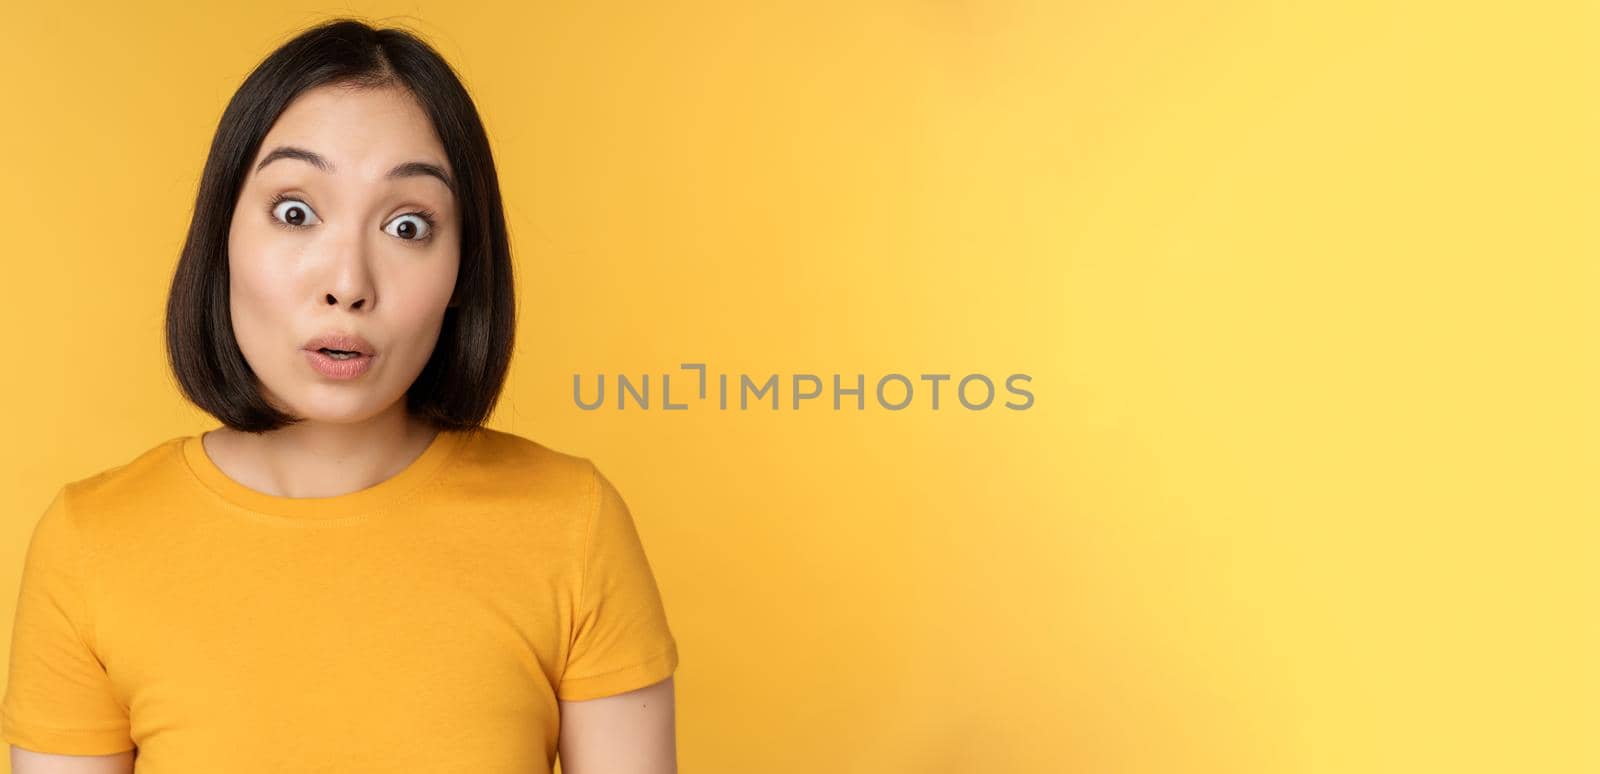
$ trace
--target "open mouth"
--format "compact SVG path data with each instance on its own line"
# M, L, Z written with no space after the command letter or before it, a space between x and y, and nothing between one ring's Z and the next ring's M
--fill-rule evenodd
M337 360L347 360L361 357L362 353L358 352L354 352L325 348L317 350Z

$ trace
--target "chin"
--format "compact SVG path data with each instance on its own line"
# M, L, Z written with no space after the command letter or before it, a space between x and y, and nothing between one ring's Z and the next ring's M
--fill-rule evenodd
M367 395L362 400L346 402L342 401L308 401L298 415L310 421L323 422L332 424L360 422L369 419L382 412L383 407L367 399Z
M316 394L305 395L283 402L289 413L302 418L307 422L334 424L353 423L368 419L382 411L384 407L381 401L375 401L369 390L342 385L318 385L309 391Z

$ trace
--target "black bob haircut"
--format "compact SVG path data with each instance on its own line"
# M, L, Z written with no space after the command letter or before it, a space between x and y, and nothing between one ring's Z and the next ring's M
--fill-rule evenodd
M457 209L461 214L460 270L434 351L405 396L408 412L440 429L467 429L482 425L499 399L512 353L516 315L510 251L497 175L486 133L470 96L450 65L428 44L404 29L378 29L355 19L337 19L302 32L265 58L242 83L221 116L202 174L194 212L168 296L165 327L169 363L186 398L234 430L262 433L304 420L280 411L261 395L257 378L240 351L232 328L229 292L228 237L232 216L252 162L264 138L284 110L302 92L328 83L358 87L401 86L417 99L440 138L453 173Z

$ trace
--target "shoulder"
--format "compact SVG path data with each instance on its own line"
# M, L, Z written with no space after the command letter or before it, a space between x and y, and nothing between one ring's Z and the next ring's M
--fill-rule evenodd
M68 480L60 485L42 519L59 518L70 524L73 531L94 542L89 535L99 533L108 528L142 521L139 515L161 510L161 506L171 503L182 486L182 444L187 436L175 436L133 452L91 474Z
M512 432L483 427L468 432L468 437L457 451L457 464L453 466L455 476L468 478L475 491L530 496L543 500L555 500L570 505L590 501L594 498L600 473L591 459Z
M133 453L120 462L91 474L64 483L59 494L76 508L102 512L119 504L132 504L159 494L167 488L182 482L179 476L183 463L183 444L188 436L175 436Z

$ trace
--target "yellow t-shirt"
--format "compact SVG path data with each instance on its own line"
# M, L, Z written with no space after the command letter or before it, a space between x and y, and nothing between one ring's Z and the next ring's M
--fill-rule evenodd
M135 767L142 774L329 772L548 772L555 761L559 724L558 700L588 700L644 687L670 677L679 663L676 644L635 524L619 493L591 462L510 433L485 428L444 432L400 474L366 489L333 498L286 498L255 491L226 476L206 455L198 435L172 438L122 465L63 486L37 522L26 553L11 645L9 679L0 708L0 732L13 745L46 753L105 754L137 748Z

